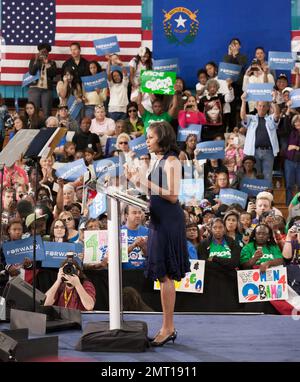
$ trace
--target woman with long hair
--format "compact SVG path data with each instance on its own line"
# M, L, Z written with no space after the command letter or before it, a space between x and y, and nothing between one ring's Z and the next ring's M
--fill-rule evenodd
M66 224L64 220L60 219L55 219L52 224L50 230L50 241L57 242L68 242L68 229Z
M44 119L39 116L39 110L33 102L27 102L25 106L24 119L26 128L31 129L39 129L45 126Z
M154 153L157 159L148 178L143 168L131 169L126 168L125 173L128 179L137 186L150 193L150 215L151 219L147 247L147 258L145 275L151 279L160 281L162 310L163 310L163 321L162 326L152 342L152 346L161 346L170 341L175 341L177 334L174 325L174 310L176 295L174 280L181 280L190 269L187 247L185 221L183 211L178 200L181 175L181 166L178 156L179 151L176 144L176 138L173 128L166 122L158 122L150 125L147 134L147 146L150 153Z
M81 102L82 95L82 91L81 86L77 78L75 73L70 67L66 67L63 73L60 81L58 81L56 89L60 101L60 105L67 105L68 98L72 95L75 96L78 101Z

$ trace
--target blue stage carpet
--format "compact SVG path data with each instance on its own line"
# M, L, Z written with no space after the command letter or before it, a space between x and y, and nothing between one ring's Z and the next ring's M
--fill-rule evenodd
M194 362L273 362L300 361L300 338L298 334L300 329L300 322L292 319L291 316L251 315L194 315L182 314L175 316L175 323L178 335L174 345L170 343L160 348L151 348L143 353L110 353L80 352L73 350L81 335L81 331L69 331L54 333L59 335L59 356L61 361L80 361L133 362L183 362L187 361ZM125 320L142 320L148 324L149 336L153 336L160 327L162 315L138 314L124 314ZM103 321L108 321L108 314L83 314L83 328L88 322ZM0 325L0 330L5 326Z

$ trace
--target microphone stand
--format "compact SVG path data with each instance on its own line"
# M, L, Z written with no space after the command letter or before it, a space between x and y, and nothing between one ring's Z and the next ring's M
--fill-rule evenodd
M4 164L2 163L1 162L0 167L1 180L0 187L1 187L0 192L0 222L2 223L3 204L3 193L4 175ZM3 234L3 226L1 223L0 230L0 248L2 248ZM0 271L2 271L4 267L2 269L3 264L2 263L2 259L0 255Z
M0 188L1 186L0 195L0 212L1 220L2 222L3 204L3 193L4 175L4 165L2 162L0 165L1 181ZM2 247L3 233L3 229L1 224L0 235L0 244ZM1 258L0 261L1 263Z
M33 241L33 312L36 312L36 248L37 244L36 235L36 228L37 210L36 212L37 200L38 180L38 158L36 158L38 157L32 158L35 162L36 178L35 186L34 207L34 220Z

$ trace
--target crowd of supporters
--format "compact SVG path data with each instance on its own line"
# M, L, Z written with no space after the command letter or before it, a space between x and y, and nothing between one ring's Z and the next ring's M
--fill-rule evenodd
M129 147L130 140L147 134L148 127L154 122L168 122L171 130L183 129L192 124L202 124L201 141L225 140L225 159L197 160L197 136L189 134L184 143L179 143L179 157L183 166L191 168L191 178L204 180L204 194L202 200L183 204L186 220L186 233L190 259L205 259L208 269L230 273L240 269L258 268L262 271L274 266L285 265L294 272L293 286L300 283L299 265L300 241L300 110L291 108L289 93L300 86L299 68L295 68L294 86L286 75L273 72L268 67L263 47L256 48L250 61L242 53L241 41L235 37L230 43L224 62L241 65L243 69L237 81L218 79L218 64L209 62L195 74L196 89L186 89L184 74L176 79L174 96L140 93L140 74L143 69L153 70L152 53L148 48L141 48L129 63L129 72L116 53L108 56L105 66L96 61L88 62L81 54L80 44L73 42L70 46L70 57L63 65L60 72L51 57L51 46L46 43L39 44L37 53L29 62L29 72L33 75L40 71L40 78L29 85L28 98L24 109L19 112L8 110L4 99L0 99L1 143L2 148L23 129L66 128L68 132L65 138L59 143L50 157L40 159L38 165L21 158L10 167L5 166L3 172L1 242L19 240L33 235L33 228L44 241L83 243L84 230L107 230L106 212L95 218L90 217L88 208L97 194L94 190L84 193L86 186L82 175L70 182L57 177L55 170L63 163L70 163L83 158L87 167L92 166L94 161L117 156L128 166L142 167L149 172L155 159L149 154L137 158ZM121 219L123 229L128 230L128 246L129 262L123 264L124 269L143 269L147 258L148 217L138 207L124 206ZM274 186L273 171L282 174L282 185L286 193L287 216L275 207L272 187L258 194L256 198L249 197L244 210L239 204L225 205L219 198L220 190L228 188L240 189L243 178L266 179ZM6 266L1 273L2 288L10 277L20 276L32 283L32 262L27 258L23 264L7 264L2 250L1 262ZM248 83L270 83L274 85L273 102L245 102ZM108 87L87 93L82 85L81 77L98 74L107 71ZM73 285L78 291L78 296L84 299L81 309L94 309L95 290L88 283L86 295L76 280ZM79 115L74 120L69 113L67 101L73 95L83 106ZM60 298L54 295L60 287L61 272L60 268L58 280L47 293L47 303L58 303ZM107 268L109 253L97 264L83 264L83 270L102 270ZM116 137L116 147L107 153L107 141L109 137ZM55 108L53 96L55 85L59 104ZM110 184L119 184L120 179L109 179ZM81 268L78 274L84 280Z

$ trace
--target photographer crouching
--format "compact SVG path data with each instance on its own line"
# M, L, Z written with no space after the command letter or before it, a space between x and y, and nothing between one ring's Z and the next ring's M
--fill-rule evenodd
M46 299L44 305L46 306L53 305L85 311L92 311L94 307L96 298L96 292L93 284L89 281L87 279L78 263L73 258L69 258L63 262L58 272L57 279L51 288L46 293Z

